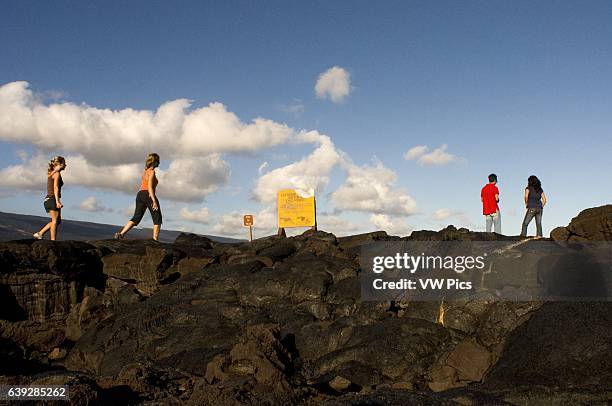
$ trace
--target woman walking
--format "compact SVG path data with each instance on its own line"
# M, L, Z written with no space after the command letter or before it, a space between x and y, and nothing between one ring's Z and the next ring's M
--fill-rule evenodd
M146 210L149 209L153 222L153 238L157 242L162 222L162 215L158 200L155 193L158 182L154 168L159 167L160 161L159 155L155 153L148 154L145 164L145 168L142 176L140 189L136 197L136 203L134 215L125 225L122 230L114 235L115 239L120 239L124 237L126 233L140 222Z
M542 188L540 180L534 175L533 175L528 178L528 184L525 190L524 198L527 210L523 221L521 235L522 237L526 237L528 225L535 216L537 237L543 237L542 228L542 221L543 209L547 201L546 197Z
M50 230L50 239L54 241L57 236L58 227L61 223L61 210L63 206L61 202L61 189L64 184L61 173L66 167L65 157L60 156L56 156L48 163L47 180L47 194L44 201L44 205L45 211L51 216L51 221L38 232L34 233L33 237L37 239L42 239L45 233Z

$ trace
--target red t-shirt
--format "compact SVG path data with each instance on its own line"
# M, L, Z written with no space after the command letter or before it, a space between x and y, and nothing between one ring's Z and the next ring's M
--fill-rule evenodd
M483 187L481 191L481 195L483 206L483 214L486 215L494 213L498 210L498 205L495 196L499 195L499 191L496 185L489 183Z

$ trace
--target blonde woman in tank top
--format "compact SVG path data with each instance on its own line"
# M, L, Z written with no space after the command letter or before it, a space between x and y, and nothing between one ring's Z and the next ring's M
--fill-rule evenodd
M152 152L146 159L144 171L142 176L140 189L136 197L136 203L134 215L125 225L122 230L114 235L115 239L120 239L124 237L126 233L135 226L139 224L147 208L151 214L153 222L153 238L157 242L162 222L162 215L158 200L156 196L156 189L158 182L155 172L155 168L159 166L160 162L160 158L158 154Z
M47 231L50 231L50 240L56 240L58 227L61 223L61 210L63 206L61 202L61 189L64 183L60 172L66 168L66 162L64 157L58 155L49 161L47 175L47 194L44 201L44 205L45 211L51 216L51 221L47 224L39 231L33 234L34 239L42 239Z

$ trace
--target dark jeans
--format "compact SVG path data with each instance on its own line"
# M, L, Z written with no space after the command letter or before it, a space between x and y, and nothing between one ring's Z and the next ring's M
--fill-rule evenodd
M542 237L542 220L543 208L527 208L527 210L523 221L522 226L521 236L526 236L528 226L532 219L535 217L537 233L537 236Z

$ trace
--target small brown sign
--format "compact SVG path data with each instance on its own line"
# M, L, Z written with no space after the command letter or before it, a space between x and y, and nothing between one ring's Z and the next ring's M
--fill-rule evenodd
M243 220L243 225L246 226L252 226L253 224L253 215L244 215Z

